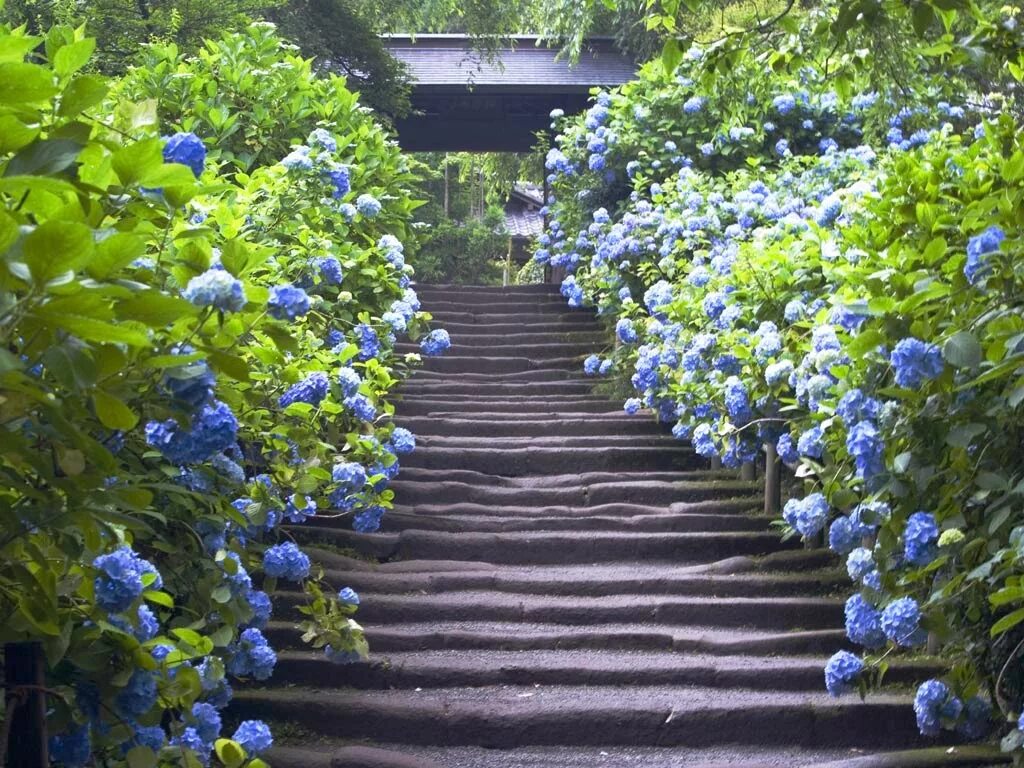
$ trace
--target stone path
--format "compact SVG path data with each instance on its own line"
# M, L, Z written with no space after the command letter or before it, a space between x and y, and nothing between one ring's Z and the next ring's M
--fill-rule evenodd
M301 536L382 558L380 567L323 549L316 551L333 584L357 589L374 657L370 663L336 667L300 645L292 624L282 620L269 629L281 658L270 687L239 692L238 710L275 721L277 738L293 746L276 752L274 766L443 766L447 768L653 768L851 765L855 755L915 746L918 739L906 689L868 699L830 699L823 690L823 660L842 644L842 598L849 586L825 555L783 545L759 513L759 486L716 471L648 418L627 417L617 402L592 394L592 382L581 378L581 357L600 349L607 339L592 313L569 310L552 286L489 288L422 286L422 303L452 335L453 348L406 383L397 421L417 433L419 446L393 484L397 504L380 534L364 536L339 527L303 527ZM897 666L887 680L904 688L924 675L923 664ZM407 755L408 762L370 751L341 747L365 743ZM276 616L286 619L290 594L276 597Z

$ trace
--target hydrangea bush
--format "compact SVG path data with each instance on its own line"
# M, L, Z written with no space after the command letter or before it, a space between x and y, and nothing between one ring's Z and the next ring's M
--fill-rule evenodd
M1024 203L1024 144L1010 110L997 99L959 92L954 78L899 104L870 92L841 95L830 91L826 73L804 67L794 79L767 66L772 52L736 57L730 75L704 70L702 50L693 49L670 76L660 63L645 66L638 80L612 93L600 92L585 116L556 121L560 133L548 157L551 223L534 258L566 273L561 290L571 306L593 305L614 329L615 347L584 362L586 375L626 377L637 393L623 403L627 414L648 408L700 454L734 468L772 452L793 471L796 492L785 504L781 530L828 544L845 562L853 593L846 605L846 633L865 653L837 652L824 671L827 690L835 695L877 686L895 649L923 649L930 632L952 663L947 675L923 684L914 705L921 731L932 736L947 728L970 740L988 735L1000 717L1013 725L1003 746L1016 751L1024 740L1017 726L1024 704L1021 658L1024 647L1024 529L1018 513L1024 468L1020 456L1024 321L1022 317L1021 207Z
M393 497L387 486L416 437L393 423L389 393L419 358L394 354L397 337L424 338L426 354L443 352L440 329L428 330L403 254L414 169L337 80L332 92L345 95L325 122L312 110L275 133L234 106L220 113L255 146L283 148L273 160L243 164L199 130L210 117L176 101L177 125L158 122L168 95L155 92L141 102L109 97L111 82L84 72L94 45L80 30L54 28L42 39L0 27L0 100L0 334L0 404L4 436L0 444L0 576L4 642L39 641L48 662L50 760L65 767L92 764L257 766L274 739L264 722L246 721L227 731L221 715L236 681L266 680L277 660L264 634L277 580L299 583L306 593L304 639L339 664L366 656L366 643L355 619L359 596L326 583L287 527L326 517L348 519L357 530L375 530ZM240 71L269 65L283 44L264 25L209 46L231 48ZM318 91L307 65L282 54L281 68ZM215 83L199 62L179 62L183 71L195 66L193 83Z

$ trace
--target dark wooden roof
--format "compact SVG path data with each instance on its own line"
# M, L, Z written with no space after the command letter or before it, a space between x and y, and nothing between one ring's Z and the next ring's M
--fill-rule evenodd
M474 89L501 90L557 89L584 92L595 86L615 86L633 79L637 65L616 51L610 38L591 38L575 64L558 55L559 48L541 41L535 36L520 36L513 38L495 52L493 60L474 51L471 40L463 35L390 35L385 37L385 46L390 53L408 66L416 88L431 88L470 87Z
M560 109L570 115L586 108L589 93L594 87L619 85L633 78L637 65L617 52L610 38L588 39L579 62L573 65L558 55L558 46L538 42L537 36L516 36L497 49L491 59L476 52L470 38L463 35L387 35L383 40L390 53L408 66L412 80L412 114L395 122L399 142L406 151L527 151L535 144L537 132L549 131L551 110Z
M540 236L544 229L544 218L540 212L543 202L543 191L534 185L523 183L516 183L511 191L509 200L505 206L505 223L507 232L513 239L522 240L530 240Z

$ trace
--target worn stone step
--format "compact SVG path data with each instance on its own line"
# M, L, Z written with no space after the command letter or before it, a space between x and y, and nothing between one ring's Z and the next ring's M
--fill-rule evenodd
M757 518L732 514L718 515L691 514L687 515L672 515L660 514L623 517L603 517L594 515L561 517L477 516L462 515L452 518L433 514L425 515L414 512L391 511L385 516L383 530L388 532L410 529L457 532L603 531L608 532L628 531L635 532L678 532L766 531L770 523L768 518Z
M554 417L528 418L533 415L513 412L500 419L487 416L476 418L425 417L403 418L400 423L418 436L490 438L488 437L524 437L533 438L557 436L605 436L622 440L632 440L639 436L669 436L668 430L665 426L651 420L634 419L621 412L583 417Z
M492 376L496 374L517 374L518 378L539 381L548 381L582 374L582 363L583 353L573 357L539 357L535 358L508 356L485 357L474 355L460 355L458 349L454 349L445 356L426 358L422 367L413 378L422 378L432 373L439 374L472 374Z
M405 504L429 503L434 504L467 503L524 506L550 506L554 505L583 506L614 503L630 503L667 506L679 499L688 499L695 502L712 499L732 498L756 492L757 484L738 480L697 480L676 482L659 480L594 482L586 485L532 486L527 485L498 487L455 480L440 480L410 479L403 472L391 485L398 499ZM552 472L553 477L565 477Z
M499 506L477 503L396 505L393 512L416 516L420 519L435 517L457 524L464 518L479 520L491 518L502 520L511 519L522 521L572 520L581 522L589 518L596 517L606 521L623 521L626 525L630 519L657 516L672 518L696 517L700 518L721 517L737 518L758 517L760 512L761 497L752 495L692 502L678 502L665 506L624 503L612 503L589 506L577 506L559 505L538 507L518 505Z
M528 383L536 387L557 385L567 383L583 384L588 392L593 388L589 380L577 377L582 373L568 368L546 367L539 368L498 372L433 370L426 368L420 369L403 385L403 389L423 384L463 385L470 384L491 386L496 385L518 387ZM437 361L447 359L442 357L431 359Z
M510 337L516 335L541 335L551 338L584 334L598 337L591 353L599 353L607 347L611 337L607 328L595 319L589 320L585 317L568 316L558 315L552 322L544 319L532 320L528 317L513 319L506 318L499 321L487 321L475 322L465 316L458 316L454 319L435 318L434 323L447 331L452 339L458 339L468 342L478 338Z
M593 351L593 345L588 342L560 342L556 336L540 340L513 343L507 340L500 340L486 344L479 343L479 338L468 337L471 343L462 344L459 337L452 337L452 346L444 357L461 356L470 356L482 359L499 358L529 358L535 360L558 359L558 358L581 361ZM396 354L422 353L418 344L399 342L394 347Z
M249 690L237 692L235 710L247 717L282 717L329 735L350 738L390 739L401 733L403 743L448 746L462 744L501 748L535 745L711 746L717 744L785 745L886 748L923 745L906 695L880 694L862 702L855 696L836 701L823 693L695 687L635 686L629 687L503 686L438 689L411 694L403 690L369 692L331 689Z
M492 307L486 312L467 311L464 307L436 310L428 308L436 324L453 332L463 333L466 329L462 326L491 326L487 332L498 333L497 326L504 326L512 330L517 329L523 331L530 329L543 328L554 331L566 325L573 326L577 325L589 326L593 329L601 327L593 313L569 310L563 307L560 312L553 312L530 314L522 314L513 309L498 311Z
M528 295L546 294L559 295L559 286L553 283L535 283L505 286L489 285L427 283L415 282L413 286L417 293L423 296L459 296L463 294L481 296L490 296L496 294L506 294L514 296L523 294Z
M551 398L571 396L553 394L545 398L532 399L501 394L493 395L453 395L444 391L437 391L422 395L407 395L396 403L396 413L437 418L470 419L480 422L520 419L587 418L589 414L604 417L626 415L615 404L602 398L583 399L556 412L551 409L559 407L559 403ZM641 420L632 419L637 423ZM458 402L461 396L463 402Z
M578 394L587 395L591 393L592 387L591 383L584 379L541 381L501 380L481 381L466 377L461 380L457 377L440 378L435 376L418 376L404 382L399 392L403 400L430 399L435 396L478 398L482 396L519 397L532 395L551 396Z
M468 621L405 622L391 625L365 627L365 632L374 652L433 650L502 650L517 651L590 649L601 650L664 650L715 655L744 654L787 654L826 657L839 648L852 648L841 629L782 631L712 627L690 624L679 626L663 623L607 623L591 626L570 626L540 622ZM274 647L304 649L297 624L277 620L270 623L264 632Z
M478 317L489 317L514 314L519 317L535 317L541 315L565 315L582 314L593 318L593 310L569 308L564 300L559 301L556 297L539 297L535 299L516 299L508 300L500 296L495 296L493 301L476 304L472 304L460 301L431 301L429 305L424 305L425 309L436 317L449 313L459 313L472 314Z
M551 344L566 344L584 346L587 354L595 353L608 345L608 334L602 330L567 330L495 333L491 334L475 332L454 332L447 326L454 347L470 349L502 348L506 347L521 348L531 348ZM474 331L481 330L477 326Z
M334 665L320 652L309 650L287 650L279 653L275 674L288 684L314 687L326 685L350 687L363 690L497 686L689 686L761 690L819 692L826 657L742 655L711 655L682 652L648 651L542 650L530 652L481 650L392 652L372 654L369 660L345 665ZM887 685L915 685L944 669L933 661L897 662L889 666L886 677Z
M657 432L645 434L619 435L610 430L603 433L599 431L588 434L507 435L449 435L431 434L423 435L417 442L418 449L476 449L513 450L522 448L541 449L589 449L598 450L618 448L629 448L634 450L657 449L664 451L681 450L688 455L692 454L689 446L673 439L667 432Z
M349 570L327 569L331 582L350 586L359 591L393 594L407 592L438 593L481 590L534 595L604 597L614 594L629 593L686 596L715 595L725 597L810 596L847 591L849 586L847 575L837 570L794 574L746 574L724 575L690 572L665 564L655 569L635 563L612 564L580 565L564 564L527 568L517 564L509 566L492 566L487 570L435 572L430 571L393 573L379 570Z
M692 469L699 467L704 461L687 446L673 443L664 447L571 447L467 448L419 447L412 455L403 458L403 466L439 469L459 468L504 475L559 474L591 470L626 470L648 468L655 470Z

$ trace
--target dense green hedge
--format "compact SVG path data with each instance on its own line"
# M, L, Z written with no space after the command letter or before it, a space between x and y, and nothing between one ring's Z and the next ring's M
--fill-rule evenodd
M349 518L358 530L374 530L392 498L387 486L415 437L393 424L389 393L417 360L393 353L397 335L419 338L428 332L403 255L416 171L338 79L318 80L266 24L246 31L211 43L198 59L183 59L168 48L154 47L121 83L86 72L94 43L79 30L55 28L40 40L19 29L0 28L0 358L0 615L0 640L41 640L49 664L51 760L65 766L126 761L132 766L208 764L212 753L224 766L256 765L272 737L264 724L250 720L222 737L220 709L230 700L230 679L265 679L276 659L261 632L273 608L267 594L279 578L303 584L306 640L340 663L366 653L353 591L326 584L282 526L324 516ZM438 330L424 337L424 350L442 352L447 337Z

